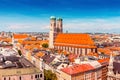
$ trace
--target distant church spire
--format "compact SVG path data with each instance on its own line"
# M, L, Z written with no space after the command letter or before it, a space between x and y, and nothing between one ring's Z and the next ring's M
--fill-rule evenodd
M113 61L114 59L111 53L110 57L108 69L108 77L110 75L114 75L113 68Z

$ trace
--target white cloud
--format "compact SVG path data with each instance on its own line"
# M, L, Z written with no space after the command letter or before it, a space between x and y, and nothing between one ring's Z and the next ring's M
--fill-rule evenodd
M51 27L48 25L46 25L40 28L43 30L47 30Z
M119 20L120 22L120 17L118 18L111 18L107 19L109 18L103 19L75 19L64 22L65 23L64 26L65 29L70 31L71 32L76 32L74 31L81 32L105 32L103 31L108 32L116 29L120 29L120 24Z
M120 17L115 17L117 18L81 18L81 19L79 18L75 19L77 18L71 19L63 19L63 29L64 31L68 30L70 32L110 32L108 31L113 32L117 32L115 31L119 32L120 28ZM0 22L3 24L0 25L1 29L1 30L5 31L3 30L10 31L32 31L43 32L47 32L49 31L49 27L50 25L49 21L45 20L40 20L42 21L37 20L33 21L35 20L31 21L32 20L25 22L15 22L17 23L11 22L13 23L9 22L4 23Z
M14 25L10 25L6 28L14 30L24 29L28 29L32 26L28 25L24 25L12 24Z
M3 26L7 25L6 26L5 30L12 31L18 31L16 32L23 31L31 31L29 32L33 31L34 33L34 31L41 32L45 32L49 30L49 28L48 24L47 24L43 22L44 23L12 23L6 24Z

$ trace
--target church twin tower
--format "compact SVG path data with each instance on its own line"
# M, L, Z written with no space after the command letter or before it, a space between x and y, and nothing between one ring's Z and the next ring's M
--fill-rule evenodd
M54 41L58 33L63 33L63 29L62 18L58 18L56 21L56 18L53 16L51 16L50 19L50 27L49 40L49 48L54 48L54 44L53 46L54 42Z

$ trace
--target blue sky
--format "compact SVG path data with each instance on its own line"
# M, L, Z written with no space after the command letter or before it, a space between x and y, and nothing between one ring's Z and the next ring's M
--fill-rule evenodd
M63 18L64 28L64 33L67 29L70 32L109 32L120 33L120 0L0 0L0 31L8 31L19 32L25 31L29 32L33 31L38 32L48 32L49 30L49 20L50 16L62 17Z

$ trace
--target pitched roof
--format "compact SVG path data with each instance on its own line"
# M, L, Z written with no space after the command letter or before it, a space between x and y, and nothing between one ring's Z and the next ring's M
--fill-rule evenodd
M119 74L120 72L120 63L118 62L113 62L114 72L117 72L117 70Z
M97 61L103 66L105 66L109 64L109 58L104 58L106 59L101 59Z
M93 56L98 57L99 56L98 53L91 52L87 54L89 56Z
M106 48L98 48L98 51L101 52L102 52L107 55L110 55L112 51L110 49Z
M48 40L37 40L33 41L32 40L28 41L23 41L23 43L21 43L26 45L27 44L39 44L48 43Z
M26 45L23 47L27 50L32 50L36 48L36 49L40 49L41 48L40 45Z
M95 45L93 41L89 35L88 34L84 34L78 33L79 34L75 33L77 34L73 33L60 33L62 34L58 34L55 40L55 45L64 45L62 46L66 45L70 45L68 46L72 45L70 46L74 45L78 45L82 47L86 47L86 44L88 48L89 46L96 47L93 45ZM78 46L76 46L76 47L77 47Z
M78 55L76 54L69 54L68 59L72 62L74 62L74 59L77 58Z
M24 39L28 37L28 35L26 34L13 34L13 38L16 39Z
M115 51L120 51L120 47L108 47L110 50Z
M91 64L94 68L98 68L102 66L98 61L92 61L88 63Z
M12 42L12 39L10 38L4 38L0 37L0 41L11 42Z
M55 58L56 57L49 55L51 54L44 54L46 55L42 56L42 59L48 64L52 62Z
M62 69L62 71L70 75L81 73L86 71L93 70L95 68L89 64L78 64L80 65L76 65L65 68Z
M40 52L39 52L34 55L37 57L41 57L45 55L44 53Z

